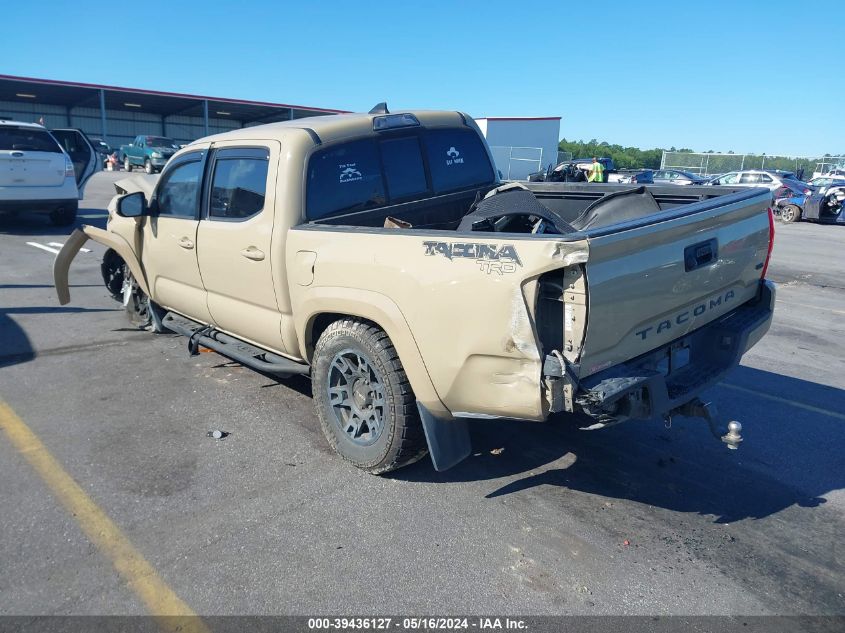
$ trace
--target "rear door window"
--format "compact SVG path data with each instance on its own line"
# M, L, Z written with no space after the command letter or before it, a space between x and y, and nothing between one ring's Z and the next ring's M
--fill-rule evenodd
M375 139L365 139L342 144L315 152L309 162L307 181L306 206L307 217L312 220L322 218L329 215L366 209L386 204L386 199L378 150Z
M380 144L385 175L387 183L387 191L391 202L417 195L428 191L428 185L419 141L417 136L382 140Z
M34 151L56 153L61 153L62 151L59 145L47 131L35 128L20 128L0 126L0 150L27 151Z
M233 148L220 150L216 154L209 208L209 217L213 219L234 220L243 220L260 213L264 206L267 180L269 152L265 149L245 149Z
M443 193L460 189L491 183L494 179L491 163L487 153L477 133L471 130L453 129L429 130L424 139L431 173L432 185L435 193Z

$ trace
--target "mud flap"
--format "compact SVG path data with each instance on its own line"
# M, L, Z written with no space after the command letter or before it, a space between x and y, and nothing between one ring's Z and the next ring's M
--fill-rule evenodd
M70 299L68 280L68 274L70 265L76 255L82 247L88 240L89 236L79 229L75 229L66 241L64 245L56 256L53 266L54 283L58 297L59 303L62 305L69 303Z
M462 419L444 420L433 416L422 404L417 402L424 430L429 451L435 470L444 471L458 464L471 453L471 445L468 428L467 421Z

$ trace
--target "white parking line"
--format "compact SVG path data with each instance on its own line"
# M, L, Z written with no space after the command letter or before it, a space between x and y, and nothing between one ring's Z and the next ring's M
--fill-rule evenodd
M718 385L719 386L768 399L779 403L842 420L845 420L845 414L835 411L798 402L794 400L778 396L772 394L723 382Z
M796 306L807 308L820 310L828 312L835 314L845 314L845 311L832 309L830 308L806 304L787 301L786 300L776 299L776 302L786 303L791 305Z
M51 246L55 246L56 247L61 248L65 245L63 243L49 242L51 243L47 243ZM82 252L91 252L91 250L86 248L80 248L81 253Z
M45 245L34 242L26 242L26 244L55 254L59 254L59 250L50 247Z

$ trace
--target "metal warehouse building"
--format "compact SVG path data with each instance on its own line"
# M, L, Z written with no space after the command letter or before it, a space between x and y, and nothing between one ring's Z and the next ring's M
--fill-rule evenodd
M340 110L285 104L202 96L110 86L0 75L0 118L42 123L49 128L71 127L80 129L90 136L101 138L113 147L128 143L141 134L168 136L182 145L201 137L243 127L306 117L345 112Z

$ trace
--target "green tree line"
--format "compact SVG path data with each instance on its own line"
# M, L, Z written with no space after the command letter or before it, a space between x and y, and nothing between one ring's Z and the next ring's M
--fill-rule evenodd
M697 173L716 174L743 169L761 169L782 170L795 172L803 168L805 178L809 178L822 158L814 159L799 159L787 157L746 154L747 155L701 157L701 154L715 154L713 149L690 158L695 164L676 164L680 158L674 155L671 166L678 168L685 167ZM694 151L686 148L657 148L644 150L634 147L627 147L593 139L589 141L570 141L564 138L559 142L559 150L571 153L574 158L611 157L618 169L660 169L662 155L664 151L670 152L689 153ZM731 150L726 154L735 154Z
M612 158L617 168L622 169L634 169L641 168L658 169L660 166L663 149L659 148L644 150L633 147L626 147L616 144L610 144L604 141L600 142L594 139L587 141L569 141L564 138L559 142L559 150L572 153L573 158L608 157ZM693 151L686 149L678 150L673 147L670 151Z

